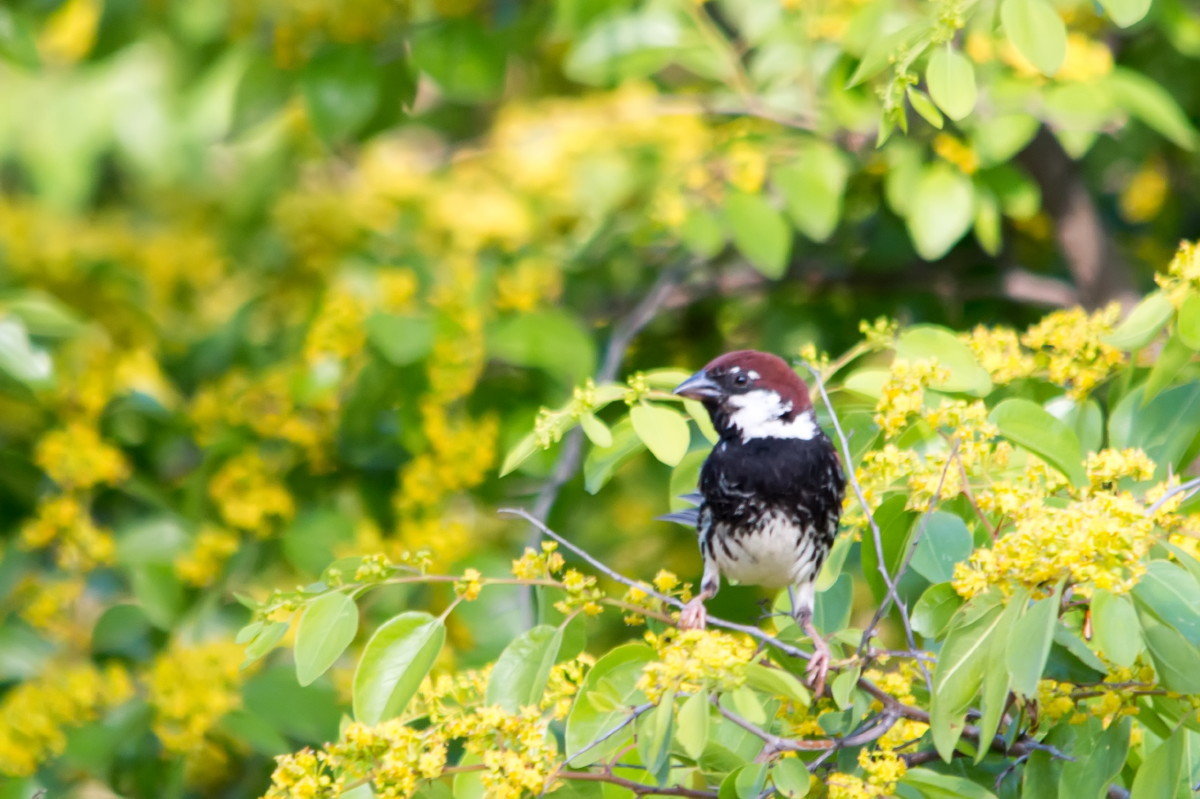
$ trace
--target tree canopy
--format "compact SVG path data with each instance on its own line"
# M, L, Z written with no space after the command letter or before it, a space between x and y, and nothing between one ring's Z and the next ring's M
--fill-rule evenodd
M1200 254L1185 240L1199 237L1200 12L1184 0L626 0L480 3L472 0L11 0L0 13L0 531L0 796L242 797L603 795L900 797L1185 796L1199 780L1200 555L1192 465L1200 448ZM836 645L831 690L816 698L802 682L808 642L786 618L759 613L757 589L725 588L713 604L714 628L680 634L671 619L700 576L694 535L653 517L681 506L712 440L702 411L667 394L676 381L721 351L751 345L794 361L854 477L842 533L819 586L817 625Z

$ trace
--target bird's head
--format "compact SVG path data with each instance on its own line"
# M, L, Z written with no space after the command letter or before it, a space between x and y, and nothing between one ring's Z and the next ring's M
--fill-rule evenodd
M758 438L788 438L811 439L818 431L807 386L782 358L772 354L751 350L741 350L721 355L674 389L675 394L702 402L722 439L739 438L744 442Z

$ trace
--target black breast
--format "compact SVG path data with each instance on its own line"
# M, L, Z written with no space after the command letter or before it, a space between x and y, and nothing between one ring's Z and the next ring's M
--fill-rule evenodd
M715 447L703 466L700 483L705 509L710 513L713 526L726 526L733 535L752 528L767 514L781 512L794 516L801 527L830 542L837 530L845 484L845 479L838 456L830 440L821 432L811 439L758 438L744 442L735 438L724 439Z

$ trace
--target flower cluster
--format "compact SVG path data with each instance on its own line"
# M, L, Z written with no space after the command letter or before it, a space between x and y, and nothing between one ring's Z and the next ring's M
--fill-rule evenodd
M244 658L243 647L230 641L219 641L195 646L175 646L160 655L151 665L145 679L147 699L154 711L153 730L168 751L188 755L202 750L210 733L222 716L240 706L240 686L247 674L239 668Z
M1031 350L1038 370L1052 383L1066 387L1070 395L1077 398L1085 396L1098 384L1110 376L1125 360L1124 353L1103 341L1103 337L1111 331L1121 313L1120 306L1114 303L1091 314L1079 308L1050 313L1022 335L1022 344Z
M932 384L943 381L947 378L947 372L932 360L913 361L897 357L890 366L887 378L881 388L875 411L875 420L888 438L893 437L906 427L913 416L922 412L925 402L925 389Z
M33 774L44 761L61 753L65 747L67 730L97 718L101 713L126 701L133 695L133 683L126 669L115 664L100 668L90 663L51 666L40 676L16 686L0 700L0 773L12 778Z
M745 682L745 668L755 653L754 643L746 636L707 629L685 631L669 630L661 634L646 632L646 639L657 651L657 659L647 665L639 682L639 687L651 701L656 701L666 693L677 692L692 693L709 689L729 692Z
M1200 242L1191 242L1183 241L1180 245L1165 274L1157 274L1154 279L1166 292L1176 306L1181 305L1185 297L1200 289Z
M1097 493L1093 495L1071 500L1062 506L1048 503L1026 502L1014 510L1015 528L999 538L992 547L975 550L967 561L956 566L953 583L956 591L964 597L974 596L991 584L1006 590L1019 584L1039 591L1066 579L1086 595L1095 587L1115 592L1129 591L1145 570L1144 558L1155 541L1153 520L1146 515L1144 506L1128 494Z

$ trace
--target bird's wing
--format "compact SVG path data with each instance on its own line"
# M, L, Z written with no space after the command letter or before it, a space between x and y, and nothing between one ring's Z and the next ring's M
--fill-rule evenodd
M690 508L655 517L659 520L674 522L686 526L694 527L698 526L699 508Z
M674 522L686 526L697 527L698 523L699 507L692 507L656 517L658 520ZM680 499L698 506L703 500L703 495L698 492L693 492L680 496Z

